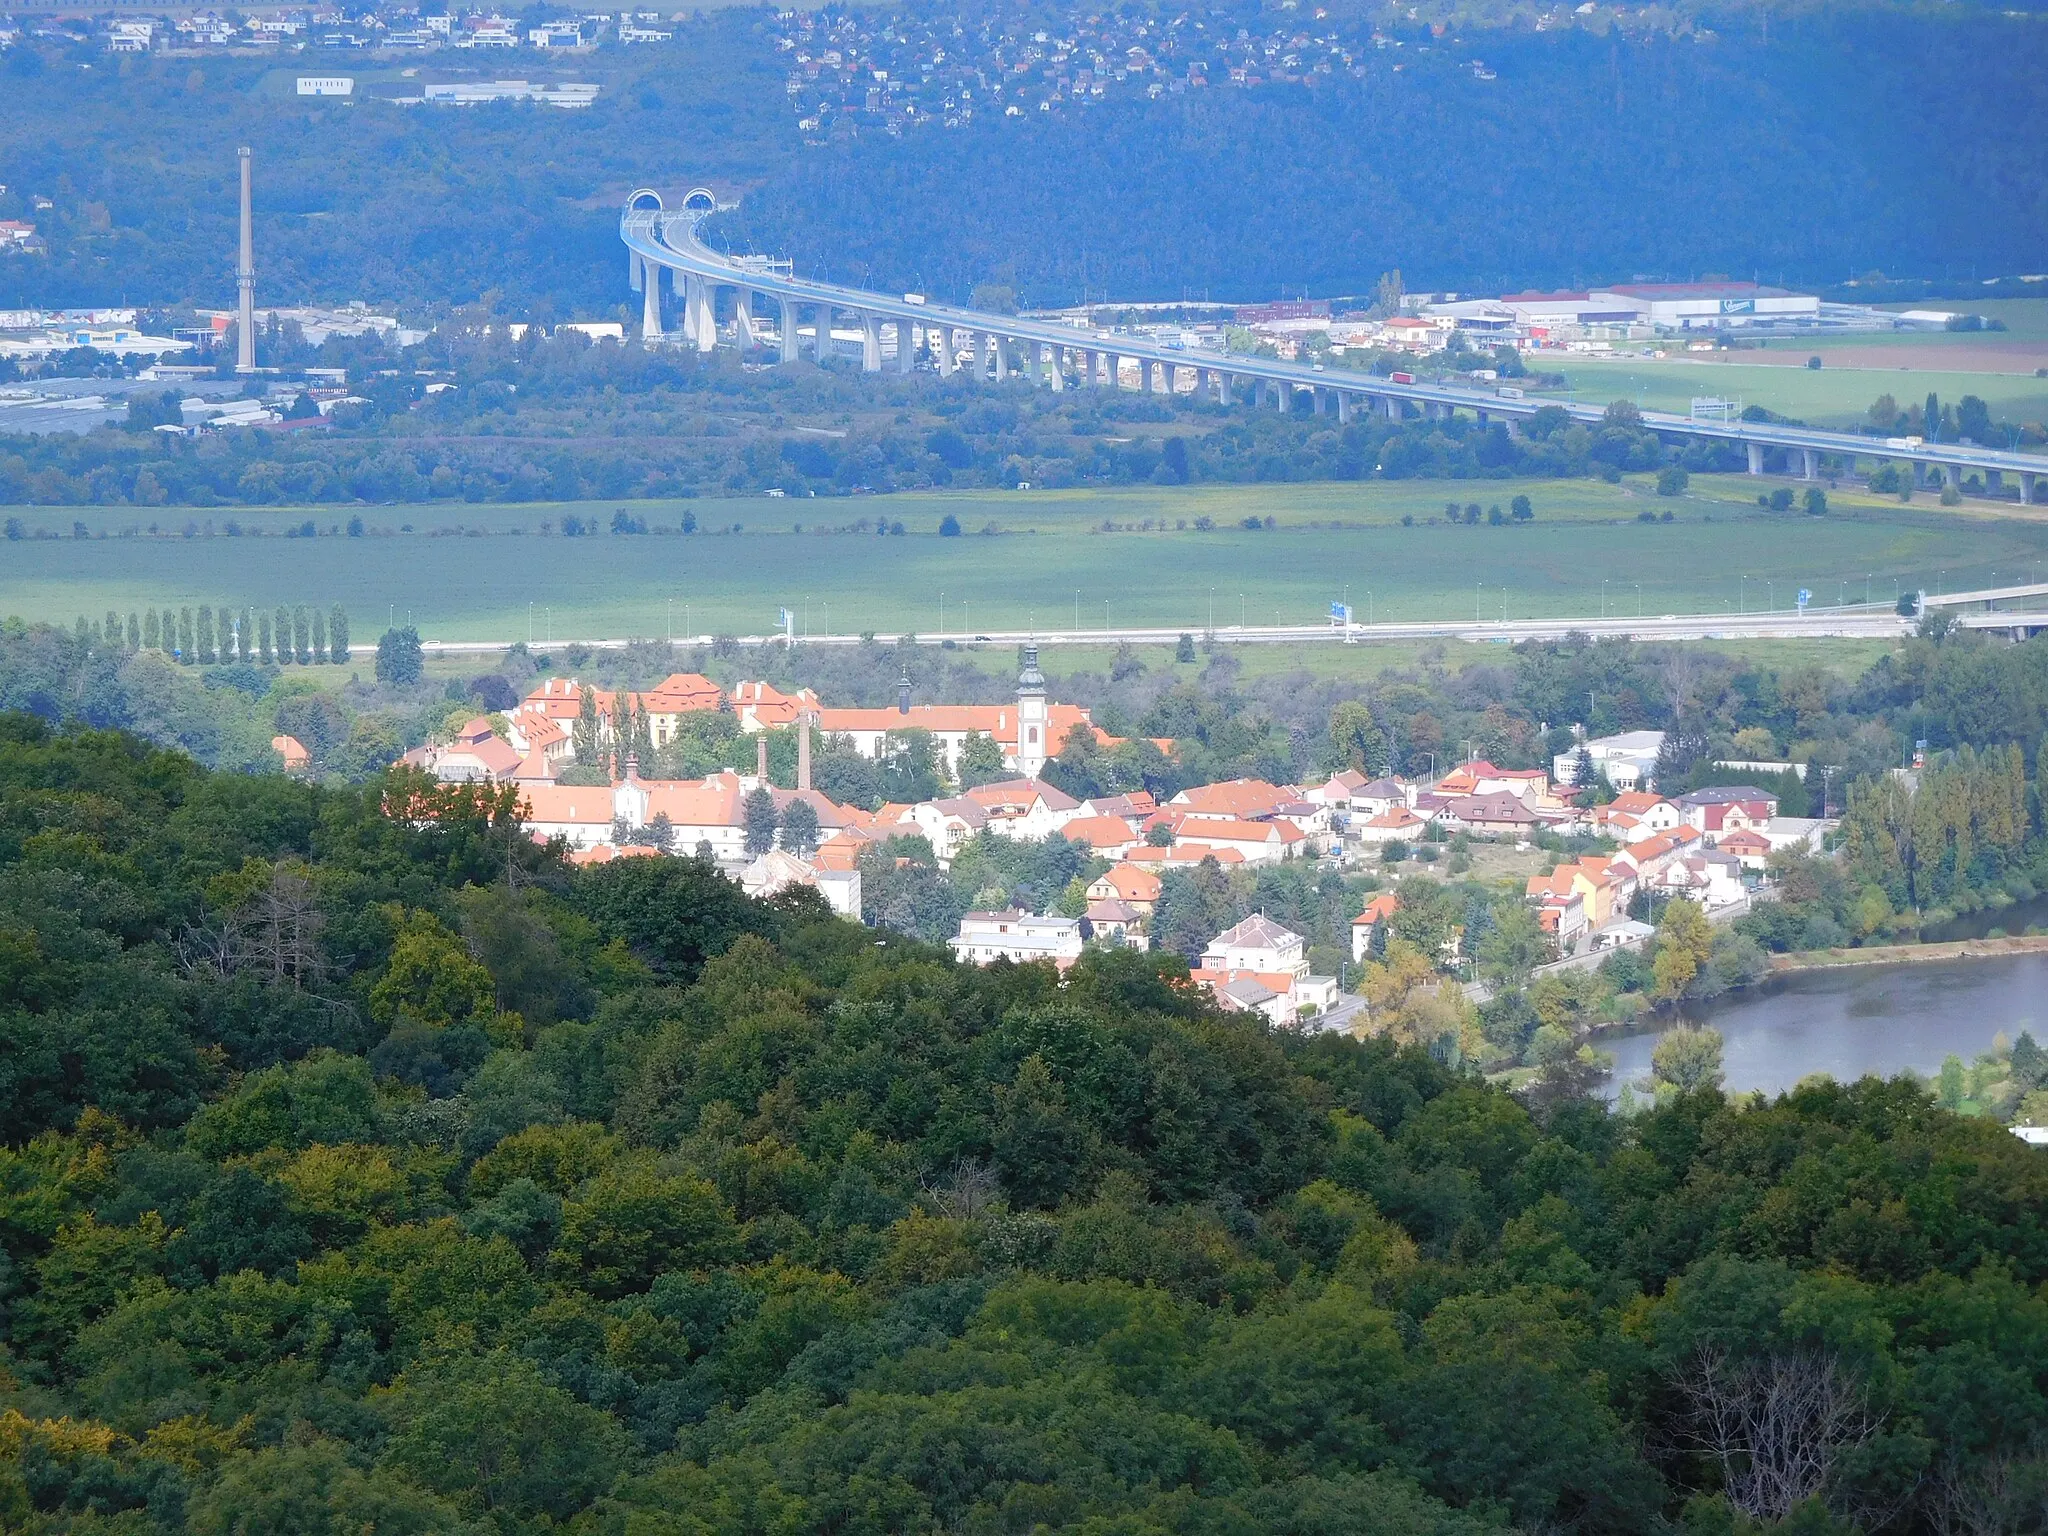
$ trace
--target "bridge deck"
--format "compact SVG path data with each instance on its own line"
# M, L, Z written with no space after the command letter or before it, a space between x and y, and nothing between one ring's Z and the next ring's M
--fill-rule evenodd
M1583 423L1600 421L1605 407L1497 394L1480 388L1397 382L1376 375L1241 355L1200 353L1131 336L934 303L802 278L723 255L704 245L696 232L702 214L628 206L621 216L620 238L635 255L671 270L801 304L823 304L934 329L944 327L1178 367L1205 369L1297 387L1483 412L1505 418L1527 418L1543 408L1559 408ZM2048 474L2048 457L1964 444L1930 443L1904 448L1858 434L1758 422L1705 422L1672 413L1643 411L1642 426L1659 433L1741 444L2016 474L2028 480Z

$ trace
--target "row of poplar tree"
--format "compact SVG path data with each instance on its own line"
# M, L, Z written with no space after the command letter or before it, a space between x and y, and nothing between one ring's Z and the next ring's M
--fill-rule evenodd
M260 609L200 606L129 613L125 619L110 609L99 626L81 615L76 624L81 639L130 652L156 650L188 665L243 664L281 665L344 664L351 658L348 622L343 606L336 604L325 611L304 605Z

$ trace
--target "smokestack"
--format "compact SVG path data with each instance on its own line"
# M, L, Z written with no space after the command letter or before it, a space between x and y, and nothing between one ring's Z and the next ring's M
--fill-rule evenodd
M899 676L898 689L898 706L899 714L906 716L910 713L911 684L906 672Z
M798 747L797 790L806 792L812 790L811 767L811 714L808 708L800 711L798 724L799 728Z
M765 733L757 736L757 778L763 787L768 786L768 754Z
M240 177L240 232L237 274L238 290L238 343L237 372L248 373L255 371L255 330L251 156L251 149L245 146L238 150Z

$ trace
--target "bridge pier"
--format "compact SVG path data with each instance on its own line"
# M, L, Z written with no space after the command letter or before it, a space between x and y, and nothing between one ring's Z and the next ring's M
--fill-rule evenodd
M897 349L897 367L900 374L909 374L914 366L916 349L915 342L915 328L912 322L898 318L894 323Z
M735 341L742 356L751 349L753 342L750 290L738 286L735 290L734 311L734 329Z
M1800 452L1801 470L1801 479L1809 481L1816 479L1818 474L1818 452L1809 448L1801 448Z
M829 304L820 304L815 307L815 342L814 353L816 362L822 366L830 355L832 344L833 306Z
M1376 402L1380 412L1388 422L1399 422L1404 418L1401 403L1398 398L1390 395L1379 396Z
M796 362L799 356L797 328L797 304L791 299L783 296L779 301L779 325L780 361L786 364Z
M882 370L881 317L873 312L866 312L861 315L862 328L863 372L878 373Z
M715 350L717 342L714 289L710 283L700 279L695 286L697 310L694 326L695 344L699 352L708 354Z
M995 377L998 382L1005 381L1009 375L1009 339L1001 336L993 337L995 350Z
M662 268L654 262L644 260L639 263L642 269L643 309L642 325L643 339L651 340L662 336L660 293Z
M953 347L953 336L950 326L941 326L935 329L927 325L925 331L926 341L933 353L938 370L942 378L950 378L956 370L957 362Z
M1066 369L1068 361L1067 354L1068 349L1053 343L1048 349L1048 360L1047 379L1049 387L1053 392L1064 392L1067 387Z
M1336 408L1339 425L1346 425L1350 423L1352 415L1352 396L1346 391L1336 391Z
M2031 504L2033 497L2033 476L2025 471L2019 471L2016 476L2020 505L2026 505Z
M1960 471L1957 465L1950 464L1941 465L1941 471L1945 489L1960 490Z
M1760 476L1763 472L1763 448L1761 444L1752 442L1745 444L1747 456L1747 474Z
M1277 394L1277 408L1283 414L1292 414L1294 402L1294 387L1290 382L1280 381Z

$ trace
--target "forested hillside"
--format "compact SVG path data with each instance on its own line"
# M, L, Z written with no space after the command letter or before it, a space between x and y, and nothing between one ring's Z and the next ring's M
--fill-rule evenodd
M17 715L0 724L0 1226L6 1343L0 1398L0 1524L32 1532L854 1532L1060 1530L1159 1532L1733 1531L1748 1514L1796 1531L2034 1529L2048 1370L2048 1162L1995 1125L1948 1115L1914 1083L1811 1086L1771 1106L1691 1093L1624 1122L1546 1078L1521 1102L1413 1051L1279 1036L1198 1003L1176 959L1092 956L1060 983L1049 968L960 969L938 951L832 920L807 900L758 905L692 859L635 860L577 874L508 830L505 804L463 789L331 789L207 771L118 734L64 733Z
M1834 282L1874 268L1934 275L2036 271L2047 225L2048 28L2033 17L1928 18L1855 10L1806 16L1762 45L1754 36L1603 38L1579 31L1467 33L1463 49L1375 54L1363 82L1204 92L1056 117L979 119L959 131L863 139L796 162L789 175L749 195L732 225L735 240L792 254L801 268L885 286L915 277L942 294L1000 275L1034 302L1067 302L1079 296L1236 298L1288 291L1368 295L1380 273L1399 268L1412 286L1487 291L1652 277L1687 281L1713 271L1771 281ZM1498 79L1479 80L1461 58L1476 51ZM1000 164L1000 191L975 192ZM1991 219L1958 217L1971 207L1999 210Z
M589 112L306 102L288 93L292 69L372 73L362 59L126 58L32 42L10 53L0 94L0 217L35 219L52 254L0 259L0 292L9 304L228 304L232 288L235 146L256 146L260 293L265 302L365 299L414 311L483 301L515 315L606 314L631 301L614 232L616 203L631 186L710 184L743 201L726 234L842 279L959 298L992 279L1038 304L1093 297L1258 299L1286 290L1362 294L1394 267L1415 287L1508 287L1707 273L1834 283L1867 270L1951 280L2037 271L2048 228L2048 30L2037 15L1824 8L1767 22L1739 13L1713 31L1678 17L1629 32L1470 25L1440 33L1413 19L1385 19L1390 48L1372 46L1373 22L1340 17L1358 52L1356 77L1120 95L1062 112L987 110L956 128L924 119L895 137L877 121L808 145L791 112L773 14L739 8L680 23L672 46L600 53L548 71L603 85ZM1210 13L1224 35L1236 21L1284 30L1286 6Z

